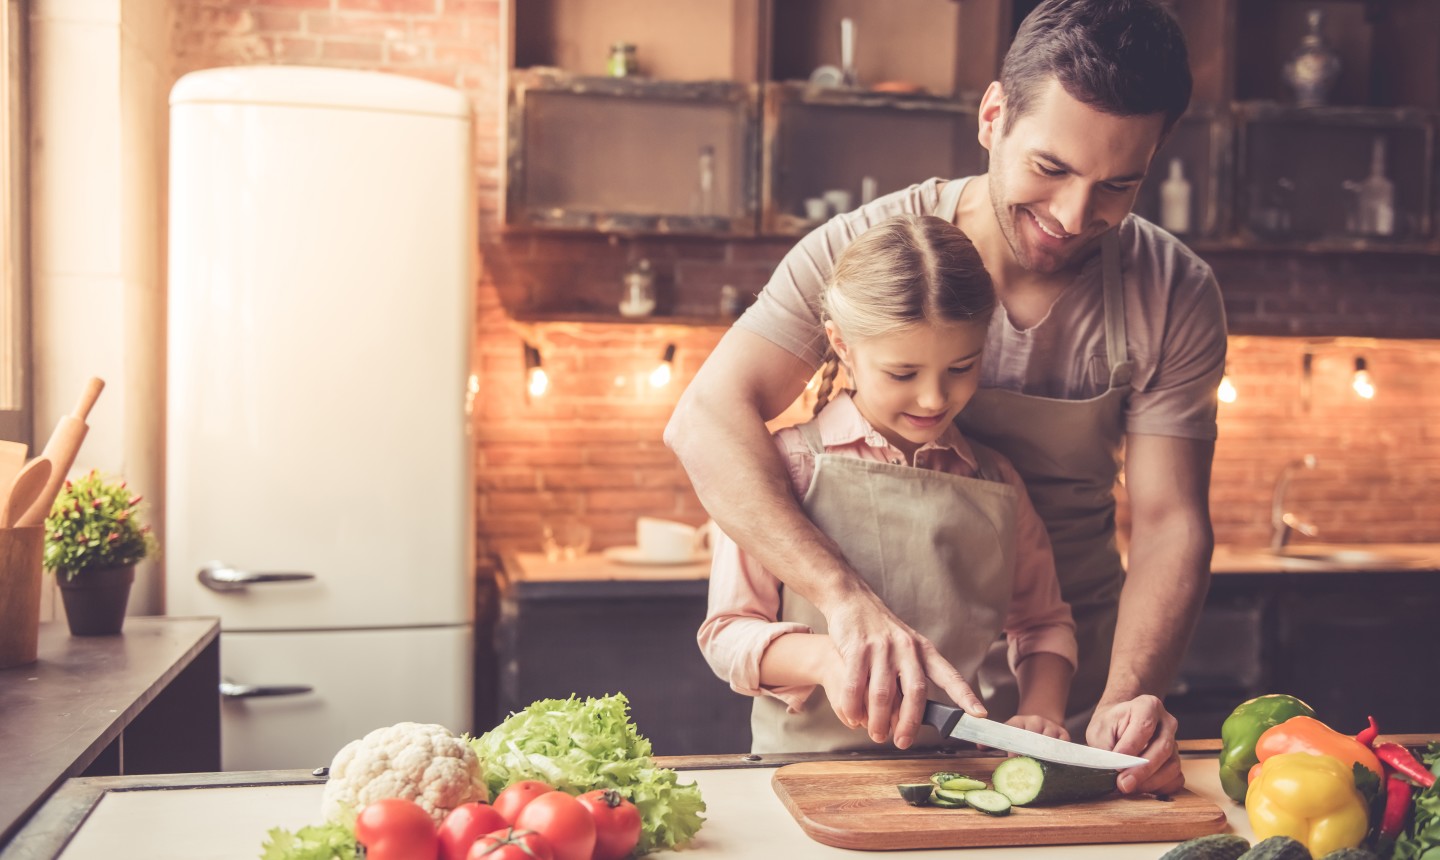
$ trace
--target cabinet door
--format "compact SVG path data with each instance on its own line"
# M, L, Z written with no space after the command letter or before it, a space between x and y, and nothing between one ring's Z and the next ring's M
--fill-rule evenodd
M1440 685L1435 684L1434 657L1440 650L1440 583L1433 573L1367 574L1304 577L1304 582L1286 590L1279 604L1279 636L1282 646L1273 692L1290 693L1308 702L1325 722L1342 732L1357 732L1373 714L1385 733L1434 732L1440 709Z
M630 702L632 718L640 733L651 741L655 755L736 754L750 749L750 698L735 693L711 671L701 655L695 637L706 613L706 597L702 594L679 597L628 596L614 599L587 597L505 598L498 633L502 713L517 710L539 699L624 693Z

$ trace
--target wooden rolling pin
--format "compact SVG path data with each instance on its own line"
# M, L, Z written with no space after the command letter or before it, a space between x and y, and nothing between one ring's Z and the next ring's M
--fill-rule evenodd
M42 452L42 456L50 461L51 471L48 482L36 500L16 521L17 527L40 526L48 514L74 462L88 429L86 419L104 386L103 379L90 378L73 413L61 418Z

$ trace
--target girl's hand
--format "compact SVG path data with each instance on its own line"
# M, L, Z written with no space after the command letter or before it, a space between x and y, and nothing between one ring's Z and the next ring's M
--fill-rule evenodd
M1034 714L1019 714L1006 721L1007 725L1024 729L1062 740L1069 741L1070 737L1064 726L1045 717Z

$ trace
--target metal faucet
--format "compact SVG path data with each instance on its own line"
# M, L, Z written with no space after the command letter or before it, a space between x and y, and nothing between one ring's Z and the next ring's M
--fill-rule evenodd
M1299 468L1310 470L1316 469L1317 461L1313 454L1306 454L1303 458L1289 462L1278 473L1273 491L1272 502L1272 536L1270 550L1279 554L1288 543L1293 532L1299 532L1308 537L1315 537L1320 531L1312 524L1301 520L1294 514L1285 510L1284 500L1293 474Z

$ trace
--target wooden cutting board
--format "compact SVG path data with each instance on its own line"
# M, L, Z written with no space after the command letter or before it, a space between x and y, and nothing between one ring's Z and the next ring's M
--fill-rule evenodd
M957 771L986 781L1003 758L946 758L895 761L853 761L809 762L783 766L771 777L774 790L805 833L820 843L848 849L879 850L1170 841L1181 841L1226 830L1226 816L1218 806L1185 789L1165 801L1150 795L1128 797L1117 794L1095 801L1054 806L1014 807L1010 816L989 816L974 810L910 806L899 795L896 784L926 782L935 771Z

